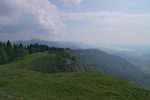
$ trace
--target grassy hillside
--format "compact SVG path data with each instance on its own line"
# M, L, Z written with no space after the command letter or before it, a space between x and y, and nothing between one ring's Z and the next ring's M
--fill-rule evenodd
M150 91L145 90L136 88L135 86L129 83L129 82L122 79L117 78L105 75L98 74L94 73L65 73L51 74L47 74L36 72L24 70L8 70L4 69L6 70L0 70L0 78L1 76L0 85L0 99L3 100L149 100L150 96Z
M0 68L0 100L149 100L150 98L150 91L142 89L137 88L136 86L132 84L128 81L123 79L110 76L98 73L90 73L68 72L48 74L50 70L48 68L52 69L54 63L54 66L57 62L55 58L57 55L48 54L47 52L43 53L37 53L29 55L23 58L21 58L6 65L1 65ZM60 70L58 66L57 68Z
M66 58L62 56L54 54L48 54L48 52L42 52L38 53L32 54L26 56L23 58L17 59L9 64L0 66L4 68L8 67L14 69L14 68L21 69L26 69L36 71L47 73L66 72L64 71L69 72L84 72L89 69L88 68L86 65L82 64L77 61L74 61L68 58Z
M80 49L75 51L78 56L84 61L82 62L86 62L90 64L96 69L104 72L109 74L121 77L123 77L132 81L137 85L145 88L150 88L150 76L146 75L143 71L139 69L134 65L130 63L126 60L118 56L108 54L108 53L95 49Z

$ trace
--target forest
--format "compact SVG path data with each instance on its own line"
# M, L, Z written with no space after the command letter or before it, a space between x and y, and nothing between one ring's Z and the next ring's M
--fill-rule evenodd
M49 49L49 47L45 45L40 45L36 43L37 44L24 45L20 43L21 44L14 44L9 41L9 40L6 42L0 42L0 65L5 64L13 60L18 58L23 57L28 54L36 53L37 52L41 52L48 51Z
M72 49L66 48L62 48L50 47L46 45L42 45L37 43L34 44L24 45L22 43L16 44L11 43L9 40L6 42L0 42L0 65L6 64L11 61L15 60L13 59L21 58L27 55L27 54L31 54L35 53L40 52L48 51L49 54L54 54L59 55L63 57L68 58L74 61L76 60L76 59L75 55L72 55L71 50Z

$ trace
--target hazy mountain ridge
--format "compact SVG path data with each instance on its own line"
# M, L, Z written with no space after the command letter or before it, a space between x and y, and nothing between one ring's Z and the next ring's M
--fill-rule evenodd
M118 56L112 55L109 54L103 51L102 51L95 49L79 49L81 50L76 50L77 55L80 56L81 59L86 62L89 62L94 68L102 71L109 74L115 75L126 78L132 81L133 82L134 82L138 85L144 87L150 87L150 76L144 73L142 72L144 71L139 70L136 66L130 63L126 60Z
M103 49L105 51L110 53L111 54L117 55L125 59L136 67L140 70L145 74L146 74L146 76L150 77L150 52L149 54L150 49L147 45L146 47L144 46L141 46L137 47L126 47L132 49L127 51L118 50L111 48L100 48Z

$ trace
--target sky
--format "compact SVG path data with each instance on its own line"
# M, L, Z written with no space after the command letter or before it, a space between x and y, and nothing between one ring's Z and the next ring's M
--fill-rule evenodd
M36 39L47 40L64 41L81 42L96 45L102 45L106 44L115 45L144 45L149 46L150 42L150 0L0 0L0 41L7 40L13 40L11 41L22 40Z

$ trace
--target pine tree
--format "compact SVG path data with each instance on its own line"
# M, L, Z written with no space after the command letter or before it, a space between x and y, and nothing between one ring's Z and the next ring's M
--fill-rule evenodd
M9 40L8 40L6 44L7 48L12 48L12 46Z
M8 58L6 53L2 47L0 47L0 65L3 64L7 63L8 62Z

